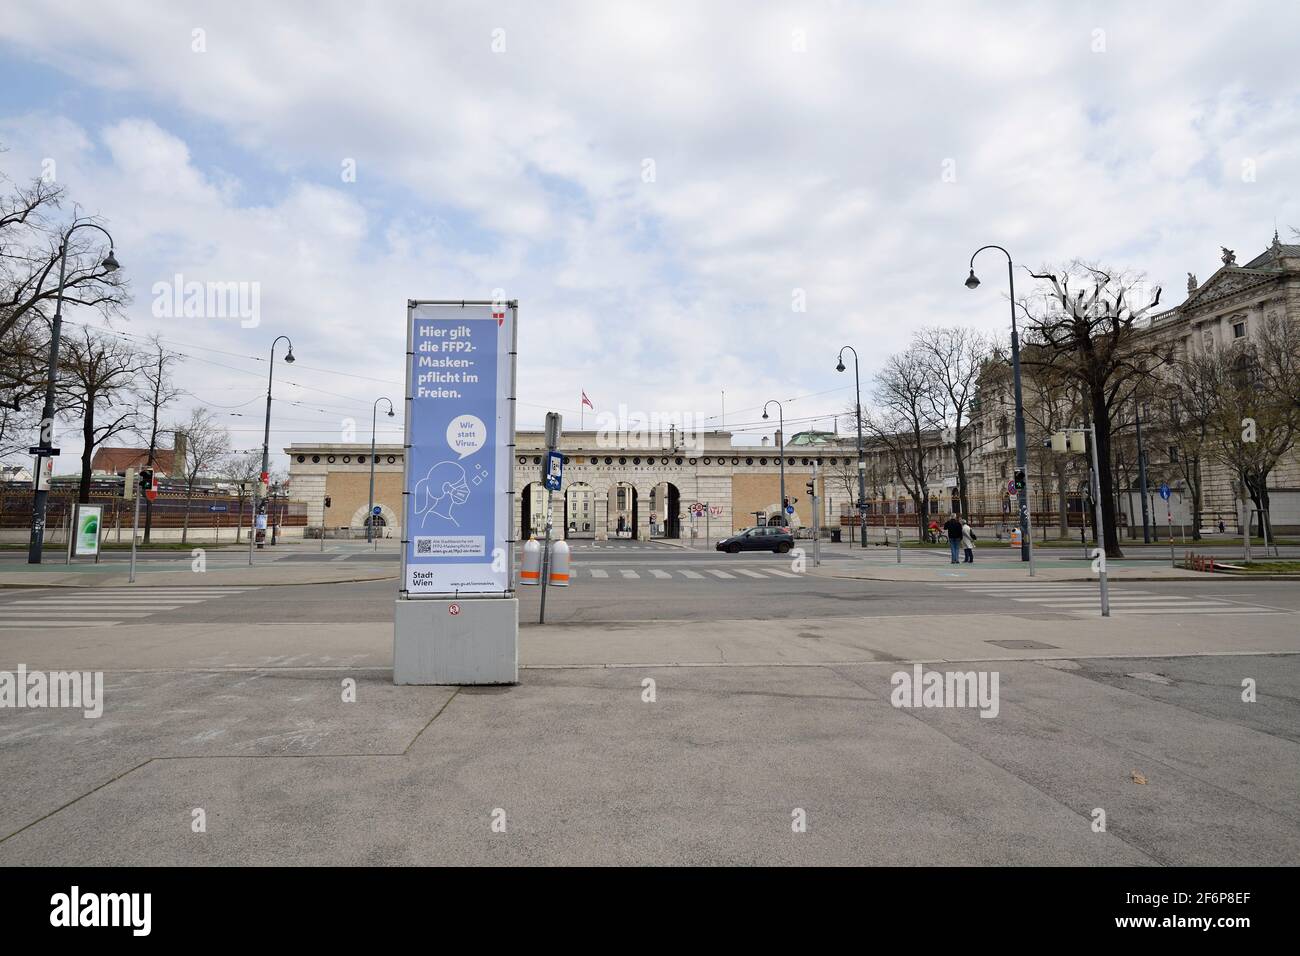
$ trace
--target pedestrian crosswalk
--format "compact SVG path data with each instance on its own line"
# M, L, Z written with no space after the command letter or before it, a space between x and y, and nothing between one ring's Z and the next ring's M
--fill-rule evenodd
M82 627L105 626L140 621L160 612L169 611L255 590L251 587L162 587L44 589L12 593L12 599L0 602L0 629L47 627Z
M798 578L802 575L782 569L768 568L749 568L731 567L727 569L700 567L696 569L676 568L672 569L656 568L608 568L572 566L570 580L614 581L634 581L645 582L679 580L699 581L704 580L742 583L751 580L770 581L775 578Z
M939 583L934 586L971 595L1015 602L1050 612L1095 615L1099 608L1099 588L1096 583L1084 582L1023 582ZM1285 609L1254 605L1205 595L1159 594L1146 589L1124 585L1116 587L1113 583L1108 591L1111 615L1223 615L1292 613Z

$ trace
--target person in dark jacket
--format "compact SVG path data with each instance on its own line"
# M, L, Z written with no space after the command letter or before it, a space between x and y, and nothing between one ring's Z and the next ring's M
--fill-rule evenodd
M946 522L943 527L947 535L950 548L951 564L959 564L959 555L963 534L963 525L955 511Z

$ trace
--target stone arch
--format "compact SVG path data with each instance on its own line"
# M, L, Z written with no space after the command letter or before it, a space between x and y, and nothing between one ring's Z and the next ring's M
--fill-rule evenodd
M400 519L398 513L382 501L376 501L374 505L382 509L375 527L385 537L391 537L400 535ZM365 531L369 517L367 504L362 504L354 512L349 522L349 528Z

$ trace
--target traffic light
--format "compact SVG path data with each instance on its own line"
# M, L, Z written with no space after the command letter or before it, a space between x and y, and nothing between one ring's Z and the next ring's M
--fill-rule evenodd
M147 492L153 488L153 471L149 468L139 470L139 483L141 490Z
M806 481L806 489L808 494L810 498L815 496L815 486L813 480Z
M789 507L790 503L790 498L787 496L783 498L783 506L782 504L783 509Z
M1025 472L1022 470L1017 470L1014 474L1014 485L1017 492L1025 490Z
M331 507L331 496L326 495L324 499L324 507L328 509Z

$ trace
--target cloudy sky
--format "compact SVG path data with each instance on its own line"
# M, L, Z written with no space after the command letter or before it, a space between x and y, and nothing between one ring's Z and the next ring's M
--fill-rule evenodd
M971 251L996 241L1029 267L1079 256L1146 272L1176 306L1190 271L1208 279L1225 244L1244 262L1300 222L1300 94L1295 75L1300 6L1293 2L1144 4L631 2L573 3L124 3L8 0L0 33L0 170L13 181L38 177L49 158L72 198L111 229L135 299L119 329L140 336L156 331L187 357L181 375L193 402L227 415L237 448L259 447L267 347L278 333L293 337L298 363L277 368L277 409L271 444L339 438L342 418L357 418L364 441L375 396L401 397L406 298L489 298L497 288L520 301L520 427L536 426L551 408L576 427L582 388L602 411L629 408L717 421L726 389L726 420L755 442L763 400L784 399L790 432L819 417L823 427L852 400L852 376L833 371L841 344L860 349L864 378L918 326L961 323L1001 332L1007 315L999 259L980 258L986 282L975 294L962 287ZM260 322L154 316L152 287L179 274L190 280L259 282Z

